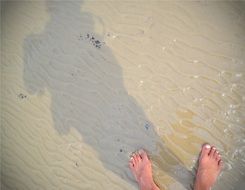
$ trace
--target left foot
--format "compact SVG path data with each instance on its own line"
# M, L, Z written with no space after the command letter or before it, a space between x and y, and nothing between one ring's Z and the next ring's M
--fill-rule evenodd
M152 170L151 163L145 151L141 149L131 157L129 164L129 166L140 188L140 190L159 190L159 189L155 183L154 183L152 175Z

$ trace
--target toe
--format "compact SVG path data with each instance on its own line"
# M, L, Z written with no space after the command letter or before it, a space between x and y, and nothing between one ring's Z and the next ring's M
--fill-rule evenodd
M131 157L130 158L129 164L133 166L134 168L135 166L135 162L133 156Z
M201 153L201 157L207 156L209 154L211 147L209 144L204 144L202 147Z
M137 152L136 157L137 163L141 161L141 158L139 154Z
M130 160L129 165L130 169L133 170L134 169L134 165L132 161L133 160Z
M146 152L142 149L140 149L139 152L140 156L142 159L143 160L148 160L148 157Z
M134 154L133 158L134 162L134 166L135 165L138 163L137 156L138 155Z
M134 153L131 157L131 161L133 164L135 166L137 162L136 157L136 155Z
M215 154L215 158L218 162L220 158L220 155L218 151L216 151Z
M218 154L217 159L219 162L221 160L221 156L222 155Z
M223 166L223 161L220 159L218 163L218 166L220 170L221 170L221 169Z
M215 153L216 149L213 145L209 153L209 156L213 158Z
M216 159L218 154L218 151L216 149L213 154L213 158Z

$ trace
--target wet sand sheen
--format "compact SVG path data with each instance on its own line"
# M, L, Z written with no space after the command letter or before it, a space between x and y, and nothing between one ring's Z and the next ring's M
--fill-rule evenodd
M245 7L245 3L207 2L178 3L162 2L83 2L64 2L60 3L50 2L2 2L2 62L1 66L2 82L2 151L1 158L2 189L137 189L127 165L129 155L135 150L142 147L147 149L153 162L155 180L163 189L188 189L192 184L198 154L202 143L209 142L217 146L224 158L225 167L215 189L238 189L243 187L245 164L243 157L245 153L244 134L245 93L244 88Z

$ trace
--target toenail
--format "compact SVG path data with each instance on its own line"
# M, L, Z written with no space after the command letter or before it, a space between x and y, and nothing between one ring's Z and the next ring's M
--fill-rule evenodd
M210 149L212 147L208 144L206 145L205 146L206 149Z

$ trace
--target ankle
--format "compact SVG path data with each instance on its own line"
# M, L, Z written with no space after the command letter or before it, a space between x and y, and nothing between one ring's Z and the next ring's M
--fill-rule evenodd
M211 187L204 184L202 184L197 181L196 181L194 185L194 190L211 190Z
M141 180L139 183L140 190L159 190L158 186L155 184L153 180L149 182L150 181L147 181Z

